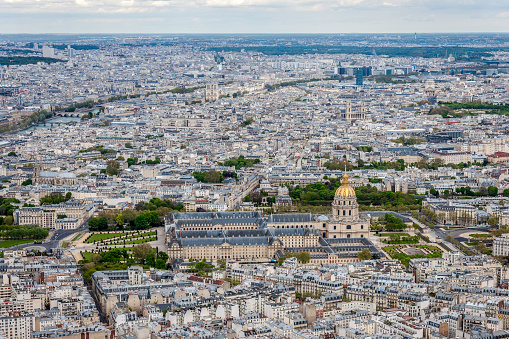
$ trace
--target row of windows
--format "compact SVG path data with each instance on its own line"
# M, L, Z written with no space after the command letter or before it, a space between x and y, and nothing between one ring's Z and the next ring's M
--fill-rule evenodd
M323 236L323 238L326 238L326 234L324 231ZM347 238L351 238L351 235L349 234L347 234ZM333 235L333 238L337 238L337 236L335 235ZM363 238L363 234L361 234L360 237Z
M348 230L352 229L351 225L347 225L346 228ZM362 226L359 228L364 229L364 225L360 225ZM338 229L337 228L337 226L334 226L334 230Z

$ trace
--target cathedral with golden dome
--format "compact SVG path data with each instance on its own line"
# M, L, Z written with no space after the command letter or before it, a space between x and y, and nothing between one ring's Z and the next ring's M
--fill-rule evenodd
M326 224L326 230L322 230L322 236L325 238L369 238L370 226L370 220L359 216L357 198L354 188L349 185L348 176L346 172L345 172L342 179L342 185L336 190L334 200L332 204L332 213L328 217L328 221Z

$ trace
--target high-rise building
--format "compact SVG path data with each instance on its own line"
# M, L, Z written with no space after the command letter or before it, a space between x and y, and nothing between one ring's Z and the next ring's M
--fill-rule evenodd
M362 86L363 84L363 70L362 68L358 68L355 73L356 79L356 85L358 86Z
M42 50L43 56L43 57L48 58L53 58L55 56L54 52L54 48L47 46L43 46Z

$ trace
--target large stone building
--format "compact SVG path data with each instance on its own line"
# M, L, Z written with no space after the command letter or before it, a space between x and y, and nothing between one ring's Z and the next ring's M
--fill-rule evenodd
M168 252L170 259L237 259L258 260L278 257L287 252L296 252L305 251L311 253L311 262L324 263L339 263L357 261L357 254L361 249L366 248L380 255L369 240L370 230L370 217L359 215L355 191L349 184L346 172L343 176L342 186L337 189L332 206L332 213L328 215L298 214L281 214L265 216L260 212L230 212L174 213L167 216L167 230Z
M75 229L80 227L84 223L88 216L85 202L72 199L70 200L59 204L45 205L38 207L22 207L14 211L14 223L20 225L37 225L41 227L53 229Z

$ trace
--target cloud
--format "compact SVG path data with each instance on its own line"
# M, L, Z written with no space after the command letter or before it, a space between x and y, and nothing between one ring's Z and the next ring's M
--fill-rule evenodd
M318 33L325 32L376 32L497 31L507 31L507 19L509 15L509 0L503 0L0 0L0 32L54 32L71 33L70 29L74 32L174 32L213 33L286 32Z

